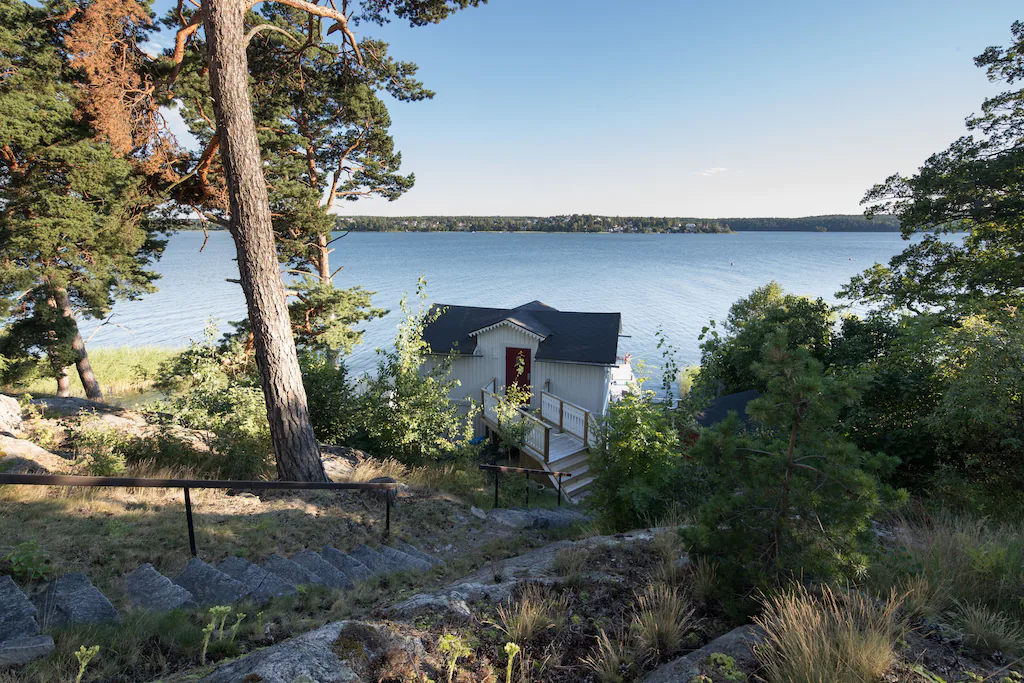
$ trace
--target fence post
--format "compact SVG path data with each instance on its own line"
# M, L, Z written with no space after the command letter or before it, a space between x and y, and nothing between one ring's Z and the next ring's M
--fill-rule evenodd
M196 558L197 554L192 511L189 488L183 488L189 537L190 548L192 556Z
M499 482L500 470L494 470L495 482L495 487L494 508L499 508Z
M559 473L557 478L558 482L558 499L557 506L560 507L562 499L562 480L563 474Z

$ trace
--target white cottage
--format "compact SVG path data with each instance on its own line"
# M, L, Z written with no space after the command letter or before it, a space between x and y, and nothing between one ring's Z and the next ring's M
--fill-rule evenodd
M451 360L453 376L462 383L450 398L468 407L473 400L481 407L479 427L483 430L498 428L492 408L506 385L525 380L531 388L532 399L529 407L524 406L520 417L533 423L524 452L546 470L572 473L563 488L571 496L580 497L590 480L587 474L587 456L595 441L596 418L603 415L609 402L623 392L632 378L628 360L618 357L618 340L621 333L621 314L562 312L536 300L513 309L488 308L437 304L432 307L432 318L422 334L431 351L423 368L430 369L444 356Z

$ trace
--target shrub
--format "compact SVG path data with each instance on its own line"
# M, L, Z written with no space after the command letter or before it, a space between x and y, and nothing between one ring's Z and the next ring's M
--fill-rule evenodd
M24 581L34 581L46 579L51 570L49 563L49 555L39 547L33 539L19 544L4 558L11 564L11 573L14 578Z
M336 366L324 354L316 355L307 353L300 357L304 387L307 395L310 417L317 439L323 443L335 445L348 444L358 437L360 427L360 411L353 383L349 381L348 373L344 363Z
M681 454L678 437L667 409L654 401L655 392L642 389L642 379L635 387L609 406L606 418L602 421L600 445L590 456L589 466L594 478L586 504L609 526L617 531L642 526L646 521L662 517L671 506L681 488Z
M1015 655L1024 651L1024 628L1003 612L995 612L983 606L974 606L961 604L956 607L952 615L955 626L964 634L967 645L986 654L990 654L997 651L1010 655Z
M755 620L767 633L765 646L755 651L769 683L802 683L806 682L859 683L880 679L895 661L894 647L897 640L903 637L905 629L898 617L899 601L893 592L882 606L873 598L857 593L839 593L827 586L822 587L820 595L811 594L804 586L798 586L763 600L764 611Z
M645 658L653 660L674 653L680 649L684 636L699 623L694 617L695 611L676 588L658 584L651 584L646 587L642 593L637 594L633 617L630 628L639 650Z
M85 468L88 474L95 476L120 476L126 472L126 462L123 448L130 437L116 430L87 424L71 428L70 440L77 463Z
M424 364L429 348L422 338L423 329L428 320L439 312L425 310L425 282L421 278L418 290L420 308L414 311L404 296L400 305L404 315L392 350L379 350L376 374L363 378L359 402L362 445L379 457L391 456L411 465L449 456L472 438L472 422L448 396L460 386L458 380L452 378L448 361Z

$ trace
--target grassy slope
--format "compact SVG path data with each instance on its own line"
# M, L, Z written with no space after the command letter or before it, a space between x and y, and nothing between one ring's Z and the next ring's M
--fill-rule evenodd
M121 347L99 348L89 351L90 362L105 394L113 396L123 396L148 390L152 387L153 377L158 366L177 354L180 350L151 346L139 346L137 347ZM52 394L55 390L55 380L48 377L40 377L23 386L13 387L3 387L5 391L26 392L32 394ZM84 391L77 373L72 366L69 370L70 384L72 395L84 397Z

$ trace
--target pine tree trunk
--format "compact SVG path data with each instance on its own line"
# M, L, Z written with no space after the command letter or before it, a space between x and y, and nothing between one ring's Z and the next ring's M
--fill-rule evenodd
M310 420L278 260L260 151L250 101L244 31L244 16L249 2L241 0L205 0L202 4L207 44L207 57L222 157L230 199L231 231L236 245L241 284L245 294L253 334L257 365L260 372L279 477L284 480L325 481L326 476Z
M103 394L100 386L91 367L84 341L79 330L66 290L58 289L54 295L55 302L64 318L68 320L74 331L72 339L72 349L75 355L75 364L87 398L94 400L103 400Z
M61 397L70 397L70 389L69 378L67 374L66 369L62 367L58 368L53 368L57 374L56 380L57 384L57 389L56 396Z

